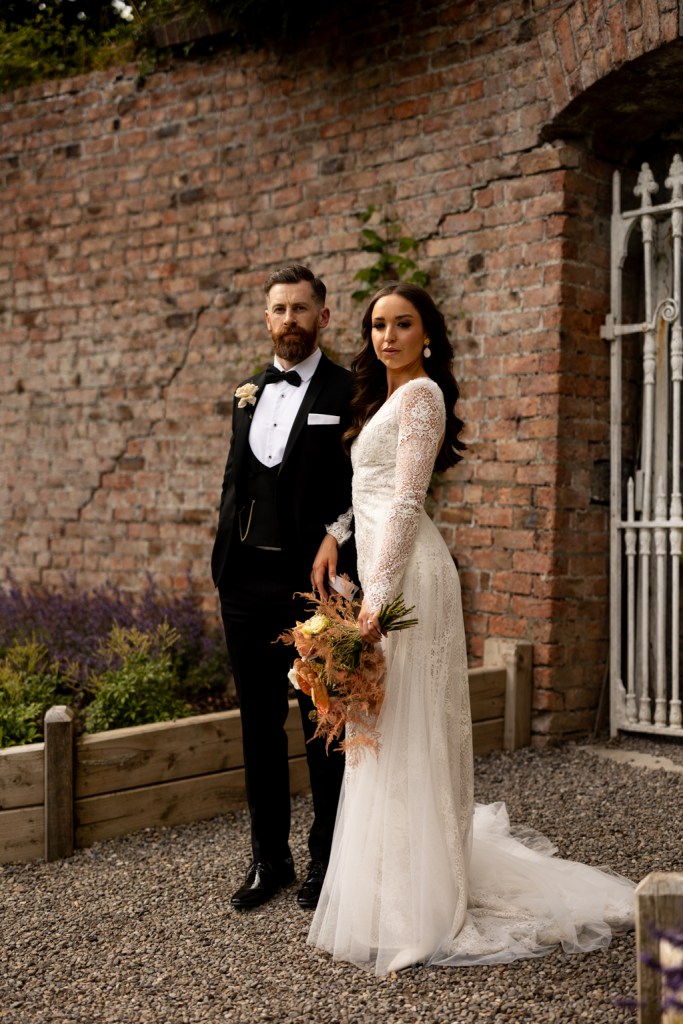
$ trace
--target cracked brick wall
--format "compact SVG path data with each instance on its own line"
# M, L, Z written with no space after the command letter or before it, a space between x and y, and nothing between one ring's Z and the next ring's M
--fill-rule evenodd
M372 204L420 240L420 259L451 328L470 452L436 489L436 517L461 569L472 659L480 660L486 635L533 640L535 742L547 742L591 728L607 653L607 515L595 469L608 459L609 357L598 331L608 305L609 164L566 121L585 91L627 63L678 38L677 4L670 1L474 2L425 1L350 7L328 16L313 36L281 53L220 54L172 64L141 81L132 67L36 86L0 97L0 458L1 462L0 535L4 564L20 580L58 588L65 572L85 587L108 580L137 591L149 572L163 587L184 588L189 574L214 611L208 564L228 437L232 390L266 360L270 347L263 323L261 284L271 267L295 260L309 262L328 282L333 317L325 345L344 362L356 348L360 310L350 297L355 272L372 260L360 251L358 213Z

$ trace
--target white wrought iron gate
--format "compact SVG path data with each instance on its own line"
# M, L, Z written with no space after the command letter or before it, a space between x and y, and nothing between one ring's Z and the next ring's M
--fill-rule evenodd
M601 334L611 342L611 527L610 572L611 635L610 640L611 734L621 730L683 736L680 693L680 568L683 525L681 489L681 390L683 379L683 334L681 322L681 250L683 239L683 160L676 154L664 183L671 199L654 206L651 198L660 189L648 165L643 163L634 192L641 204L632 210L621 210L621 176L614 173L611 230L611 310ZM625 393L625 351L631 392L637 396L629 412L638 419L630 458L625 461L623 446L628 426L623 413Z

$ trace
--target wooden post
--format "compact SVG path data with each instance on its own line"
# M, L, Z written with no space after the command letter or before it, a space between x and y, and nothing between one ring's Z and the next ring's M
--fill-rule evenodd
M667 948L669 944L660 940L662 931L672 931L683 936L683 873L654 872L644 877L635 890L636 912L637 968L638 1024L680 1024L683 1020L683 1010L662 1011L663 977L656 964L661 963L665 966L675 966L675 959L680 963L680 950ZM655 965L644 962L644 958L655 960ZM677 993L677 999L683 999L683 993Z
M527 642L495 637L485 639L484 654L484 665L488 667L501 663L505 666L507 673L504 720L503 750L513 751L529 745L531 734L532 653L532 644Z
M72 855L74 846L74 791L73 710L65 706L54 706L46 712L44 726L44 784L45 860L51 861Z

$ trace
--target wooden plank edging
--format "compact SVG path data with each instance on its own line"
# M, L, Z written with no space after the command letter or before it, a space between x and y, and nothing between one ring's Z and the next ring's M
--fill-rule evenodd
M0 812L10 809L39 805L44 803L44 742L8 747L0 749Z
M77 799L104 793L220 772L242 767L241 723L238 709L148 725L115 730L83 736L76 744L75 793ZM290 711L287 722L290 756L297 756L305 751L298 713Z
M211 818L230 811L243 809L246 805L246 799L243 767L226 771L142 787L135 790L127 789L76 800L75 811L75 847L84 847L98 841L146 828L166 827ZM299 755L289 760L291 791L293 795L308 791L308 772L305 755Z
M44 804L29 807L15 808L0 812L0 864L30 861L44 857Z

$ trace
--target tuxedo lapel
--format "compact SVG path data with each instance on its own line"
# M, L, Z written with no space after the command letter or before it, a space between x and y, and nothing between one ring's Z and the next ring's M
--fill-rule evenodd
M252 404L248 404L242 409L236 408L234 415L234 455L235 477L241 479L244 469L248 462L248 448L249 434L255 408L263 393L265 376L265 370L262 373L252 379L252 383L256 385L258 389L255 396L256 401Z
M310 382L294 421L288 438L280 468L281 472L300 434L308 419L308 415L325 384L328 374L329 361L323 354Z

